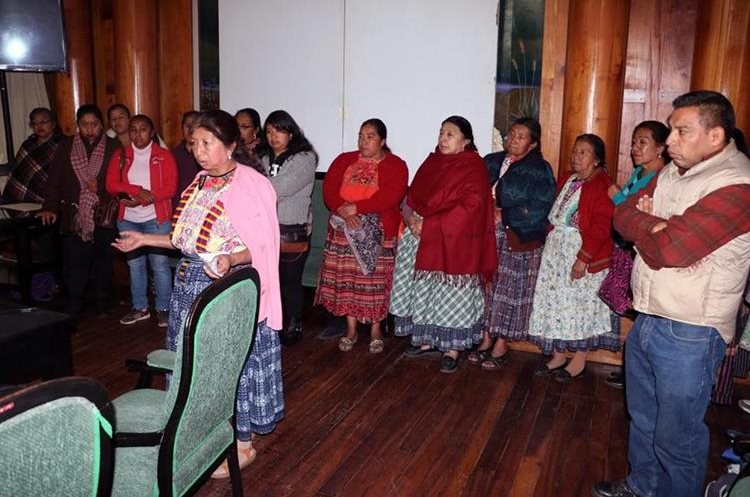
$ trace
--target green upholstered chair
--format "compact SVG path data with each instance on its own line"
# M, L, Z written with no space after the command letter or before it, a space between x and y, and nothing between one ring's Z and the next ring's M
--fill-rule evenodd
M101 384L89 378L67 377L30 386L0 397L0 497L36 496L103 497L109 495L112 481L113 453L112 444L112 409L108 401L107 393Z
M750 497L750 477L746 477L737 480L729 493L729 497Z
M198 485L228 456L234 496L243 496L236 450L234 417L236 393L242 369L250 350L256 327L260 285L257 270L248 267L237 270L211 284L196 299L185 321L174 358L170 362L174 367L168 391L143 388L126 393L113 401L118 428L115 437L115 463L112 496L181 496L196 490Z
M329 216L329 211L324 202L322 189L324 173L316 173L316 177L311 199L312 223L312 232L310 238L310 251L303 271L302 282L303 286L312 287L316 287L318 283L318 277L327 235Z

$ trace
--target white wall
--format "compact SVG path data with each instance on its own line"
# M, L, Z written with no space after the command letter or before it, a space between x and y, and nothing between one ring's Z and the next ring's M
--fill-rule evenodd
M326 170L332 159L342 151L355 149L359 125L367 118L379 117L388 125L390 147L408 163L412 176L428 153L434 149L441 120L452 114L464 115L473 124L477 144L482 154L490 152L494 110L497 33L496 18L496 0L378 0L221 0L220 5L220 28L221 106L231 112L247 105L258 109L263 117L274 109L284 108L293 115L318 150L321 158L319 170Z
M342 145L341 119L343 74L343 30L344 8L343 0L221 0L219 4L220 96L221 107L231 113L243 107L252 107L259 111L262 121L270 112L282 108L292 115L320 155L320 170L326 170L332 158L340 153Z

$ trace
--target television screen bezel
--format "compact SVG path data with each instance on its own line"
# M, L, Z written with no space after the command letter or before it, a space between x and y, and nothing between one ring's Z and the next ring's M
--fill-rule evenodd
M11 72L67 72L69 64L68 62L67 39L67 33L65 29L64 11L62 2L64 0L56 0L58 10L60 14L59 17L61 25L62 39L63 65L41 64L5 64L0 61L0 70Z

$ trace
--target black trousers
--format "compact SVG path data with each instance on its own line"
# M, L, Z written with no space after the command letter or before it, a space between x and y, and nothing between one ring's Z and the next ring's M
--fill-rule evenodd
M83 306L84 296L92 268L94 272L96 307L99 312L106 310L110 300L113 284L113 271L114 249L111 245L116 236L117 231L113 229L95 228L92 242L84 242L80 237L73 235L62 236L63 262L63 280L66 288L68 299L68 312L75 314L79 313Z
M309 247L307 251L300 253L289 253L281 252L279 268L282 306L283 313L284 327L288 324L290 318L301 319L304 296L304 290L302 286L301 280L305 265L309 252Z

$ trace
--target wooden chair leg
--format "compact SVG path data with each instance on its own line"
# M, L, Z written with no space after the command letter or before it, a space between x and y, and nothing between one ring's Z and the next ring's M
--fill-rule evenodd
M237 444L236 439L229 448L229 453L227 457L228 461L228 466L232 487L232 493L233 497L243 497L243 490L237 450Z

